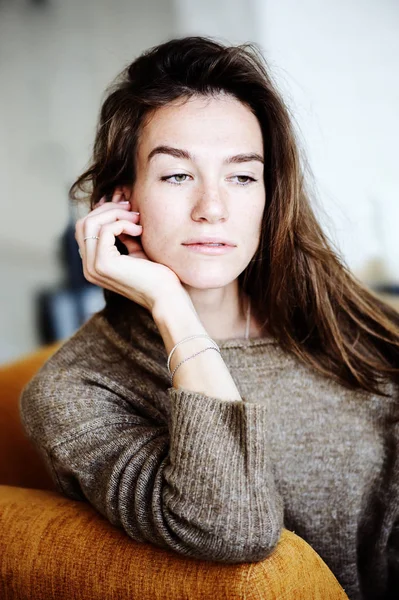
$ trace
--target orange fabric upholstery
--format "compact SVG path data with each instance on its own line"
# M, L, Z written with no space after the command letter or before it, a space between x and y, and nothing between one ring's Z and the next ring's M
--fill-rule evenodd
M121 530L114 527L88 504L71 500L54 491L51 482L31 444L24 435L18 414L18 398L23 386L44 361L57 348L55 344L19 361L0 368L0 542L0 598L7 600L24 600L29 597L38 600L98 600L114 598L120 600L135 598L142 600L217 599L236 600L345 600L347 596L325 563L307 543L291 532L284 530L277 548L270 557L258 563L233 565L191 559L150 545L134 542Z
M39 457L37 452L24 433L20 420L18 400L23 387L30 380L47 358L53 354L60 344L54 344L43 348L14 362L0 366L0 392L1 396L0 407L0 483L3 484L24 487L32 487L38 489L54 489L52 482Z

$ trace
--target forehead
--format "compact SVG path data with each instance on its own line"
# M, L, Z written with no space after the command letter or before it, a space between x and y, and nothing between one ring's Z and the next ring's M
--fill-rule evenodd
M258 120L249 107L232 96L225 94L221 94L215 97L196 96L188 99L183 98L153 111L144 121L140 137L139 150L146 151L159 144L165 144L194 147L209 146L216 148L220 145L231 147L241 151L262 151L262 133Z

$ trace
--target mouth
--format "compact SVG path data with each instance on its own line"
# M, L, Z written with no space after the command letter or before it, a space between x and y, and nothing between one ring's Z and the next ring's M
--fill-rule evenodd
M235 249L235 246L230 245L222 243L193 243L189 244L183 244L189 251L193 251L199 253L211 255L218 255L227 253Z
M215 247L225 246L229 246L229 244L221 243L212 243L198 242L194 242L189 244L184 244L182 245L189 246L194 246L192 245L201 246L208 246L212 247L217 246Z
M223 246L234 247L237 245L233 241L225 238L214 236L202 236L199 238L193 238L189 239L185 242L182 243L182 245L189 246L193 245L214 246L218 247Z

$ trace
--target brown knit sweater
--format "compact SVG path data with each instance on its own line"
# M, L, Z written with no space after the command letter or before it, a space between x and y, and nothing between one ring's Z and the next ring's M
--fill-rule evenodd
M277 543L283 526L296 532L317 551L337 577L350 599L399 599L399 394L392 384L386 384L391 398L351 391L311 370L281 349L273 338L216 340L243 400L229 402L170 386L163 341L149 311L133 303L128 325L107 320L103 312L96 314L54 354L24 390L21 399L21 418L28 434L40 450L60 491L74 499L87 499L99 512L137 541L148 541L190 556L231 563L261 560L271 554Z

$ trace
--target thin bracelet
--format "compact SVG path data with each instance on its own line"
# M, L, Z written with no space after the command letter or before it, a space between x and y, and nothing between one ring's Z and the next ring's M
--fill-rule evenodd
M192 339L198 338L201 337L205 337L209 339L215 344L216 348L218 348L218 346L215 341L206 334L199 334L191 336L185 338L176 344L171 351L168 358L167 365L168 371L170 375L170 362L173 354L177 347L181 344Z
M218 349L213 346L203 349L198 352L183 360L176 366L171 375L170 380L171 386L173 386L173 378L178 368L184 363L189 360L210 349L216 350L220 355L220 350Z

